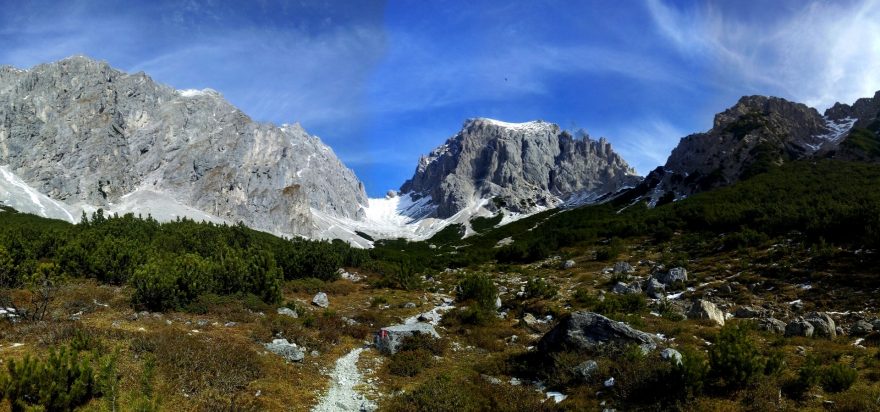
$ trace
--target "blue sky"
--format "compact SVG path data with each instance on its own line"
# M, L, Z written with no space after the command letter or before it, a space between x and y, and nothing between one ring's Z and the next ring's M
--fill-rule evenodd
M254 119L278 123L300 122L311 133L320 136L362 179L373 197L398 186L412 174L419 157L455 133L467 117L490 117L513 122L543 119L573 130L583 128L594 138L604 136L643 175L662 163L682 136L710 128L713 114L733 105L742 94L770 94L804 102L822 110L837 101L850 102L880 89L880 1L780 1L738 0L710 2L634 1L345 1L153 1L149 2L79 1L57 2L0 0L0 63L23 68L83 53L129 72L142 71L178 89L213 87Z

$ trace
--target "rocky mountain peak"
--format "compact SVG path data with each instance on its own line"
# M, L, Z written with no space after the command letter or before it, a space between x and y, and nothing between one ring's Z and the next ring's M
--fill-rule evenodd
M281 127L255 122L212 90L179 90L157 83L144 73L128 74L81 55L42 65L26 71L0 70L0 165L8 165L10 171L40 193L73 209L98 207L153 215L172 219L176 216L209 216L228 223L242 221L253 228L277 233L310 235L317 229L311 211L354 220L362 217L367 198L362 184L326 145L297 125Z
M599 195L614 191L623 186L635 184L638 180L633 170L610 147L607 140L596 141L586 137L577 139L557 125L539 120L522 123L511 123L485 118L476 118L465 121L460 131L420 160L413 178L404 183L400 190L402 194L409 194L416 199L430 197L437 209L433 217L446 218L479 204L491 209L497 207L516 213L527 213L541 208L558 206L573 196Z

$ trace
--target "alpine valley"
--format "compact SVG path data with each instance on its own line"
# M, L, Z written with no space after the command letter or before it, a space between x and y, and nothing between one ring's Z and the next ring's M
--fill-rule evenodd
M0 358L0 410L267 411L630 411L880 411L880 107L880 93L823 111L777 97L747 96L715 116L711 129L683 137L663 165L642 177L603 139L541 120L520 123L477 117L464 120L460 130L414 163L414 175L382 198L368 198L363 182L306 125L257 123L213 90L178 90L155 82L146 73L123 73L104 62L78 56L25 69L0 67Z

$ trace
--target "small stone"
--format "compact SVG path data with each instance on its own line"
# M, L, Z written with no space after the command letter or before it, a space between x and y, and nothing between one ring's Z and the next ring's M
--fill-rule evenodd
M227 322L223 325L226 327L234 327L238 324L236 322L232 322L230 321L231 322Z
M562 265L562 269L569 269L573 268L576 264L577 263L573 260L566 260Z
M286 339L275 339L270 343L265 344L265 346L269 351L279 355L292 362L299 362L303 360L305 355L303 350L293 343L291 343Z
M538 321L536 317L530 313L526 313L523 317L522 320L526 325L531 327L537 325Z
M404 308L409 309L415 308L418 306L414 303L412 302L408 302L403 305Z
M604 386L608 388L613 387L615 384L615 378L613 377L611 377L604 382Z
M329 307L329 300L327 294L323 292L319 292L314 296L311 303L322 308L326 308Z
M598 365L596 361L592 360L588 360L581 363L574 368L575 375L583 381L587 382L590 380L598 369Z
M286 307L281 307L277 309L277 313L280 315L287 316L294 318L298 318L298 313L294 310L290 308Z

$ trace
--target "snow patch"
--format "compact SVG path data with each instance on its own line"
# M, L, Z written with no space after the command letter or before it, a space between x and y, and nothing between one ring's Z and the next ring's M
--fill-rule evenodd
M520 123L511 123L489 118L480 118L484 121L495 126L517 131L536 133L546 131L555 128L553 124L538 120Z

